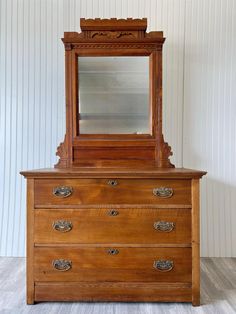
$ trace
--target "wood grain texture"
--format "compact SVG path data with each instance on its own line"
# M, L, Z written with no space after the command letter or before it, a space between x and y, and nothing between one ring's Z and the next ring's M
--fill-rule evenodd
M108 248L100 247L95 248L91 247L80 247L76 248L66 247L35 248L34 268L35 274L33 279L37 282L46 282L51 281L56 282L60 281L69 282L103 282L107 281L111 282L115 281L122 282L158 282L171 283L176 282L191 283L192 266L191 259L191 248L172 248L171 250L167 248L135 248L113 247L111 244L111 248L119 250L117 255L109 255ZM169 260L173 261L174 265L172 270L164 272L155 269L153 265L156 260ZM52 262L57 259L62 259L72 261L72 267L67 271L58 271L52 266Z
M35 292L35 297L36 301L48 301L52 300L59 301L72 301L76 300L89 301L111 301L116 302L120 300L130 302L144 301L147 302L149 301L170 302L174 297L177 302L191 302L191 286L188 284L167 284L169 285L154 283L150 284L150 283L119 283L107 282L105 283L73 283L69 284L61 283L56 284L44 283L36 283ZM163 295L163 289L167 292Z
M103 147L97 148L91 147L90 149L87 145L86 147L78 148L74 148L74 156L75 162L76 164L80 163L85 163L85 160L93 160L97 159L101 160L121 160L125 161L127 159L136 160L134 161L141 160L146 160L150 161L154 159L154 155L155 151L154 147L133 148L129 147L126 148L122 147Z
M154 166L145 166L147 167L123 168L112 168L86 167L60 168L62 169L52 168L39 169L24 171L19 172L27 178L31 177L38 178L36 177L44 178L56 177L67 178L65 177L74 178L89 178L87 177L96 178L116 178L120 178L124 177L129 178L153 178L184 179L201 178L207 172L190 169L182 168L158 168Z
M27 284L27 304L33 304L34 302L34 267L33 263L34 257L34 180L30 178L27 182L27 278L26 276Z
M48 179L36 179L35 182L35 205L46 205L44 206L56 205L60 206L67 205L75 205L84 204L88 205L97 204L157 204L168 205L175 204L182 205L187 205L191 204L191 181L189 180L141 179L115 179L116 185L114 186L109 184L109 178L106 179ZM53 195L53 188L64 186L72 187L73 191L70 196L63 198ZM173 196L166 198L153 195L153 189L163 187L174 189L173 190Z
M89 244L99 244L109 242L109 243L132 244L142 245L146 244L150 245L159 244L165 245L170 244L174 245L179 244L191 245L191 209L141 209L121 208L113 209L109 209L75 209L49 210L43 209L34 211L35 218L34 241L37 244L47 244L54 243L68 244L72 243ZM67 232L62 232L58 231L53 228L53 223L61 220L71 222L73 228ZM159 231L154 228L154 223L158 221L162 221L175 223L172 231L168 232ZM116 216L111 215L111 211L115 212Z

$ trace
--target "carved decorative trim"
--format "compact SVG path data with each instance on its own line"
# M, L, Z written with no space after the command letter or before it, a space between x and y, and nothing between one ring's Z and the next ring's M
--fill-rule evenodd
M98 18L93 19L91 18L87 18L89 19L84 18L80 18L80 25L84 25L85 22L91 22L96 23L96 27L97 25L97 23L106 22L117 22L115 23L124 22L144 22L146 25L147 21L147 18L131 18L131 17L126 19L122 18L104 18L106 19Z
M101 30L140 30L145 31L147 27L147 18L143 18L141 19L137 18L133 19L134 18L120 19L115 18L107 19L99 19L101 18L89 19L81 18L80 21L80 26L82 31Z
M71 43L76 42L80 40L89 39L95 39L93 40L102 39L110 39L129 38L150 39L156 39L162 43L166 40L163 37L163 32L161 31L155 31L147 33L142 31L136 30L119 30L115 31L109 30L99 30L95 31L84 31L80 33L76 32L64 32L64 38L62 39L66 46L66 49L69 50L71 49Z
M81 33L75 32L65 32L63 40L64 43L73 43L79 42L81 38L83 40L87 39L95 41L101 39L110 40L115 39L113 40L134 38L141 39L155 39L163 43L164 41L163 32L151 31L153 32L146 33L147 25L147 18L139 19L128 18L126 19L119 19L115 18L107 19L102 19L98 18L92 19L86 19L82 18L80 21ZM66 46L66 49L69 50L71 46Z
M170 162L169 157L173 155L172 150L171 152L171 148L166 141L165 143L164 141L163 134L158 142L157 147L157 159L156 157L157 162L157 166L162 168L174 168L175 166Z
M141 44L133 43L135 44L117 43L75 43L77 44L72 44L72 48L81 49L144 49L152 51L155 50L161 50L161 46L158 44L147 44L139 43Z
M96 32L91 32L91 38L100 37L106 37L112 39L124 37L129 37L134 38L138 37L132 32L122 31L94 31Z
M57 148L56 155L57 156L59 157L58 163L53 167L57 168L61 168L69 166L68 165L68 157L67 140L66 136L65 134L64 142L61 142Z
M169 157L173 155L173 152L171 150L171 146L169 146L167 142L164 142L162 145L162 151L166 159L164 163L165 166L168 167L176 167L170 162Z
M72 50L72 44L70 43L65 43L64 46L65 44L65 49L66 51L71 50Z

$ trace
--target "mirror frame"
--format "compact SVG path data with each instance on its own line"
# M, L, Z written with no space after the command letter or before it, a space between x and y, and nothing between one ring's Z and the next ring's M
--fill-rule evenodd
M164 141L162 131L162 47L165 40L162 32L154 32L146 33L147 23L147 19L80 19L81 33L73 32L65 32L62 40L65 47L65 67L66 89L66 132L64 141L59 146L56 154L60 157L59 161L55 167L97 167L119 167L142 166L154 165L158 167L173 167L169 160L169 156L172 155L170 147ZM149 56L149 79L150 93L149 97L150 111L150 124L152 128L151 134L79 134L78 77L78 57L84 56Z

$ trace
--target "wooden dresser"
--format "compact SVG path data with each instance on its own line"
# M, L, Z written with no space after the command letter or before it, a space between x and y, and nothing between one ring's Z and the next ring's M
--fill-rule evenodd
M20 172L27 178L27 303L32 304L39 301L139 301L190 302L194 305L200 305L199 210L199 180L206 172L174 167L169 160L171 153L170 147L164 141L162 131L161 72L162 45L164 41L162 32L146 33L147 20L128 20L87 20L81 19L82 33L65 33L64 43L66 50L66 99L67 105L66 134L64 142L60 144L57 154L60 158L55 168ZM86 130L91 131L93 120L111 119L107 113L92 115L79 113L78 104L79 96L82 102L91 97L92 93L78 94L78 56L149 56L149 75L150 129L148 134L131 133L136 117L132 117L131 122L123 124L129 134L102 134L99 130L100 124L95 121L98 134L86 134ZM116 113L116 117L110 125L119 128L121 113ZM139 116L138 125L145 127L145 115ZM103 80L113 81L110 72ZM79 68L86 72L86 68L81 64ZM133 97L127 106L132 107ZM92 60L97 68L101 65ZM83 88L83 77L81 77L81 88ZM101 93L95 92L97 99ZM113 95L114 103L118 99ZM131 87L126 95L132 92Z
M171 169L167 170L147 169L120 170L114 169L42 169L23 173L27 178L28 201L27 210L27 243L27 270L28 302L57 300L70 301L78 300L95 301L169 301L192 302L194 306L199 304L199 179L204 173L198 171L183 169Z

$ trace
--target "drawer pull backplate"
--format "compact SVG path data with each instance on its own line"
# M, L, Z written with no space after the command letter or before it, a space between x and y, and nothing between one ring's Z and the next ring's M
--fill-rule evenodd
M72 262L68 260L60 259L55 259L57 260L53 260L52 264L55 269L59 271L68 271L72 266Z
M60 186L53 188L53 194L57 197L63 198L67 197L71 195L73 191L73 188L68 186Z
M167 272L172 270L174 265L174 262L170 260L156 260L158 261L154 261L153 267L158 270L163 272Z
M169 232L173 231L173 230L175 227L175 223L173 222L162 221L158 221L154 223L154 229L155 229L162 232Z
M173 192L174 193L172 188L164 187L160 187L158 188L154 188L153 190L153 194L158 197L165 198L169 198L173 196Z
M72 224L70 221L60 220L56 221L54 221L52 225L53 229L57 230L55 231L64 232L62 233L66 232L70 232L68 231L72 230L73 225Z

